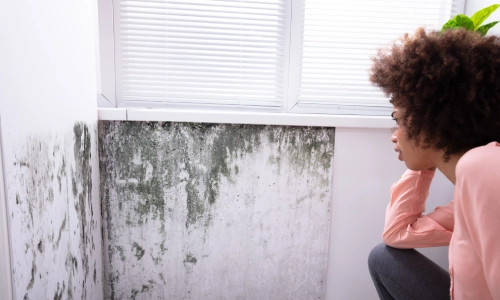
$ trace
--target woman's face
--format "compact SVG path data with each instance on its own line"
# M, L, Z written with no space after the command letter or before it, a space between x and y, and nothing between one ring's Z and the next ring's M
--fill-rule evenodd
M399 153L398 160L404 161L408 169L417 171L424 170L436 167L436 158L440 157L438 152L430 148L424 149L416 145L415 141L408 139L406 129L401 123L402 111L395 107L392 114L393 119L396 121L396 128L390 140L395 144L394 150Z

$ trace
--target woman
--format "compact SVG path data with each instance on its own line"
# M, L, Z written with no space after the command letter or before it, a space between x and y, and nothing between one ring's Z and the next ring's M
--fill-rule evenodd
M494 36L482 37L477 33L463 29L440 32L427 32L420 28L413 36L406 35L388 49L379 51L372 68L371 81L389 95L394 108L392 115L397 125L392 141L400 160L404 161L409 170L391 187L391 200L387 208L383 238L385 243L373 248L369 258L369 269L380 299L451 299L496 299L500 299L500 143L500 94L500 39ZM454 184L454 200L444 207L439 207L427 215L423 215L427 195L436 167ZM449 245L449 273L412 248Z

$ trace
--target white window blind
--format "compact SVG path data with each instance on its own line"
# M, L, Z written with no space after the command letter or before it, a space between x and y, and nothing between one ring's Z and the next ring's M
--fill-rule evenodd
M463 11L464 0L352 0L348 1L330 0L114 0L113 5L114 27L114 78L117 107L171 107L189 105L199 108L240 107L254 109L273 109L299 113L304 112L334 114L351 114L386 115L390 106L387 98L368 81L368 73L377 49L390 43L407 32L412 34L420 25L430 29L438 29L452 16Z
M302 8L303 20L302 54L294 60L300 63L299 83L291 93L291 100L296 110L307 112L346 113L383 114L390 108L388 100L379 90L370 84L368 72L372 63L371 58L381 46L388 45L406 32L412 34L420 26L430 29L439 29L451 16L456 14L458 3L450 0L396 1L351 0L347 1L319 0L306 0Z
M286 51L288 40L287 34L289 26L288 0L251 0L247 1L227 0L116 0L114 4L116 91L118 106L149 106L181 103L243 106L258 107L282 107L287 66Z

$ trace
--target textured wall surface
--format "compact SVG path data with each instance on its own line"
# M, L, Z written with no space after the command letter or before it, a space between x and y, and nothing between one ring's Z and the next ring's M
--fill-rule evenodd
M76 123L72 131L62 133L36 134L12 138L13 142L5 152L6 183L12 252L12 266L16 299L102 299L102 276L100 226L100 212L98 190L92 185L94 174L99 171L92 168L92 153L97 154L97 134L95 126L89 126L83 123Z
M101 122L99 126L99 146L103 219L105 286L106 297L112 299L323 299L326 280L334 134L334 129L297 127L140 122Z

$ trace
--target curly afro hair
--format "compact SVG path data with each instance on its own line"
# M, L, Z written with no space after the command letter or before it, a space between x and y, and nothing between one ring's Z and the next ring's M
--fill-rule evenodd
M413 140L422 147L445 151L444 157L447 161L451 155L461 153L493 141L500 141L500 38L495 36L481 37L478 33L464 29L426 32L423 28L419 28L412 37L406 34L387 49L381 49L373 59L370 77L371 82L382 89L391 98L390 102L402 111L401 125L407 129L409 140Z

